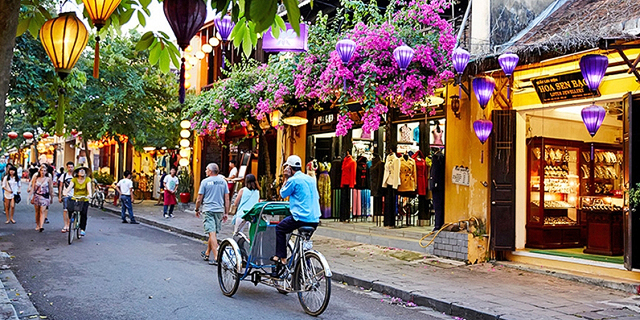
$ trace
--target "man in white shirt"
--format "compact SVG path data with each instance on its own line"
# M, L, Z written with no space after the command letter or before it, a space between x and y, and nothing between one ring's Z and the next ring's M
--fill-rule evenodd
M132 207L131 194L133 187L133 183L131 179L131 172L127 169L123 174L124 178L119 181L116 186L116 189L120 195L121 205L121 213L122 223L128 223L126 219L126 210L128 210L131 224L138 224L134 217Z
M170 174L165 176L164 180L162 182L164 189L164 210L163 214L164 218L173 218L173 214L174 208L177 203L176 199L176 195L177 187L179 183L179 179L176 175L176 168L172 167L170 170Z

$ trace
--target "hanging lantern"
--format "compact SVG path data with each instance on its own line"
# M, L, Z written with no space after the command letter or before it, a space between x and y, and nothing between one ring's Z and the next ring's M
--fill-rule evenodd
M180 142L180 146L184 148L186 148L190 146L190 141L187 139L182 139Z
M202 52L207 53L208 53L212 52L213 48L210 44L203 44L201 48Z
M453 51L452 56L452 60L454 68L458 76L457 81L459 88L459 97L462 97L461 92L461 78L468 64L470 57L469 52L459 47Z
M208 42L211 46L215 47L219 45L220 41L219 39L215 37L211 37Z
M270 113L271 126L274 127L276 127L279 123L281 117L281 113L279 110L275 110Z
M46 21L40 30L39 34L40 40L47 54L50 58L59 77L64 80L73 68L87 44L88 38L88 33L86 28L82 21L76 17L75 12L62 13L56 18ZM62 135L64 127L64 119L65 99L63 91L59 91L55 130L57 135Z
M582 74L585 81L587 85L591 91L597 91L598 88L606 72L608 65L608 60L607 56L594 54L589 54L582 57L579 63Z
M13 132L9 132L8 135L8 137L11 139L16 139L18 137L18 133L11 131Z
M505 53L499 56L498 61L503 71L508 78L510 78L514 71L518 63L519 59L518 55L511 53ZM510 86L508 83L507 90L507 98L510 99Z
M588 131L592 138L593 138L599 129L603 122L606 115L606 111L603 107L595 105L591 105L582 109L581 113L583 121ZM591 161L594 157L594 145L595 144L591 143Z
M24 132L23 135L24 138L27 139L32 139L34 135L32 134L34 133L28 132Z
M180 122L180 127L183 129L189 129L191 127L191 123L190 121L185 119Z
M184 158L188 158L190 155L190 150L188 148L184 148L179 151L180 156Z
M44 139L48 138L49 136L49 134L45 132L46 133L44 133L40 136Z
M205 58L205 53L201 51L199 51L195 53L195 56L196 58L201 60Z
M492 96L493 92L495 88L495 81L492 77L488 76L482 76L480 77L474 78L472 83L474 92L479 103L482 109L485 109Z
M292 116L285 118L281 121L285 124L295 127L306 124L308 123L308 119L303 117L297 116Z
M186 129L182 129L184 130L181 130L180 134L181 138L185 138L185 139L190 137L190 131Z
M201 0L163 0L163 6L165 15L173 31L179 46L184 52L188 46L191 40L202 27L205 21L207 12L205 2ZM183 56L181 66L179 80L180 87L179 92L179 99L180 103L184 103L185 97L185 59Z
M393 54L394 58L402 72L406 72L408 66L412 60L414 55L414 50L406 45L402 45L394 49ZM402 96L404 96L404 81L402 87Z
M189 165L189 160L186 158L181 158L179 161L179 165L185 167Z
M119 5L122 0L82 0L87 11L93 23L96 27L98 34L101 29L105 24L106 21ZM96 34L96 40L94 64L93 77L95 78L99 78L99 45L100 37Z
M493 125L491 121L486 119L482 119L474 121L473 126L476 135L482 144L484 144L487 140L490 135L491 134ZM484 150L483 148L481 155L481 163L483 163L483 160Z
M336 46L336 50L338 53L342 61L344 66L346 66L352 57L355 51L356 47L356 43L349 39L344 39L337 42ZM343 80L343 91L346 92L346 76Z
M229 41L229 37L235 25L230 16L226 15L223 18L217 17L214 19L214 23L220 35L222 41L224 42ZM214 46L216 45L210 44Z

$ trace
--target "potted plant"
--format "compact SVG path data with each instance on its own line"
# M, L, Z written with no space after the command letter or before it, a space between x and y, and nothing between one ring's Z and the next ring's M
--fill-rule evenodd
M94 178L98 184L103 185L112 185L115 181L114 177L109 174L105 172L96 171L93 175Z
M181 170L178 175L179 183L177 188L177 192L179 193L181 203L188 203L190 202L193 185L193 180L191 174L189 170L185 168L185 169Z

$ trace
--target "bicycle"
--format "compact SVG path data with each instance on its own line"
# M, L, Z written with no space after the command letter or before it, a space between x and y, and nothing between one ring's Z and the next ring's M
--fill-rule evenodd
M72 209L69 213L70 222L69 226L68 237L68 244L71 245L73 241L74 236L74 232L76 239L80 239L80 227L79 229L80 221L80 212L83 208L85 202L89 199L85 197L80 197L77 199L72 199L73 202L70 207ZM84 201L81 200L84 199Z
M90 205L93 207L103 209L104 207L104 203L106 196L104 190L103 192L103 187L102 187L98 184L96 180L93 181L93 186L95 191L90 199Z
M135 189L132 189L132 203L135 204L139 204L143 202L144 198L144 193L141 189L137 188L133 188Z

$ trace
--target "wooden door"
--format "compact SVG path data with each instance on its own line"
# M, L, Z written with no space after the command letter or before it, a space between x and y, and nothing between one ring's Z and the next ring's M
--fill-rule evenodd
M634 120L636 123L639 114L637 110L640 103L637 97L634 102L634 97L629 93L623 100L623 120L624 172L625 185L629 188L636 186L640 181L640 170L634 168L634 159L640 159L640 147L634 147L632 143L640 141L640 131L637 126L634 129ZM626 206L624 210L624 264L626 269L640 268L640 209Z
M493 130L490 141L491 145L491 149L490 153L487 157L490 161L491 171L490 175L491 181L491 209L490 213L491 217L491 249L498 251L510 251L515 250L515 173L516 155L515 151L516 129L516 114L514 110L494 110L492 114Z

